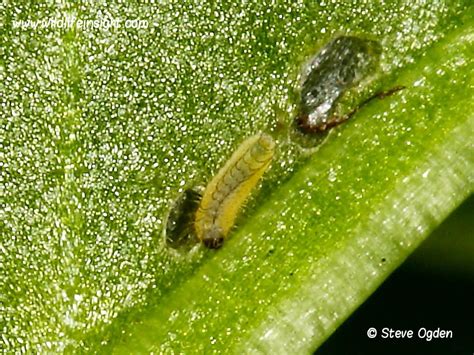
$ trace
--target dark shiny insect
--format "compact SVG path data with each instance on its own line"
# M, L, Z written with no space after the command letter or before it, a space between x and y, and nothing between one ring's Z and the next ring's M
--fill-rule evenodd
M382 48L378 42L353 36L341 36L328 43L311 61L303 74L300 107L299 113L295 121L298 129L304 133L310 133L323 132L347 120L355 111L341 118L335 115L336 104L344 93L374 72L378 66Z

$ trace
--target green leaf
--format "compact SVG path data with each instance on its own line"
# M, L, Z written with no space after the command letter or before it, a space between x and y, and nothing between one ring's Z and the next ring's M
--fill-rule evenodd
M163 4L152 6L120 5L67 5L3 4L0 65L2 197L0 255L0 323L2 347L11 352L79 351L128 353L151 352L311 352L333 332L458 204L473 192L473 118L472 7L461 2L429 5L323 4L221 4L214 6ZM379 39L384 48L380 72L348 95L347 106L374 91L404 84L404 91L364 106L348 123L334 129L311 155L288 133L297 108L298 75L304 62L328 41L343 32ZM216 252L200 247L186 253L167 247L162 234L170 208L185 188L204 186L244 138L259 131L271 132L277 139L278 150L272 166L222 249ZM119 28L59 28L51 24L32 29L15 21L61 19L67 14L83 20L111 18L122 21ZM126 28L125 20L148 20L147 28Z

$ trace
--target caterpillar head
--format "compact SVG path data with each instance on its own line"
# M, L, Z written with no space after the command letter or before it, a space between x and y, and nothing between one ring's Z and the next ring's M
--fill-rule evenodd
M217 249L221 247L224 241L224 236L220 228L215 227L210 229L206 236L202 239L203 244L207 247L211 249Z

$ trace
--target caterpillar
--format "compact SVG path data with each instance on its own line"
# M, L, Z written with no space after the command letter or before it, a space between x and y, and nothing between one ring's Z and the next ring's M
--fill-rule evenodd
M194 228L197 238L206 246L214 249L220 247L233 225L240 209L270 164L274 154L275 143L272 137L264 133L260 133L246 139L238 148L210 182L205 189L195 215Z

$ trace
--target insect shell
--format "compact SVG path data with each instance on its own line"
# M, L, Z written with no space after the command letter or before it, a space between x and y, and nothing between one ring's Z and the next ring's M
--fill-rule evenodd
M312 133L323 132L343 122L348 119L335 117L335 108L341 96L348 90L375 71L379 61L381 52L381 46L378 42L351 36L341 36L331 41L312 59L302 75L302 83L300 109L295 121L297 129L303 133Z
M196 240L192 233L193 227L194 217L200 201L201 197L200 191L196 188L192 189L186 189L177 199L173 204L166 218L165 232L164 236L167 245L174 249L187 250L191 249L196 244Z
M263 133L248 137L238 148L207 186L203 194L195 215L194 227L197 238L210 248L219 248L232 227L239 211L262 176L269 166L274 154L275 142L271 136Z

